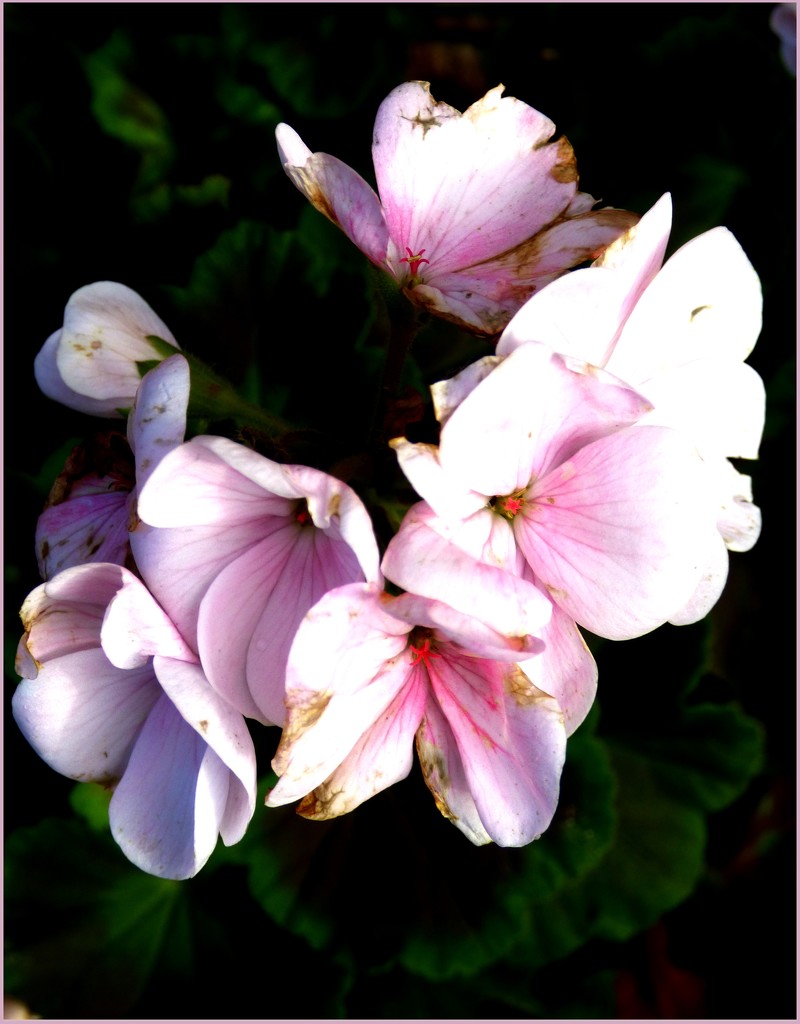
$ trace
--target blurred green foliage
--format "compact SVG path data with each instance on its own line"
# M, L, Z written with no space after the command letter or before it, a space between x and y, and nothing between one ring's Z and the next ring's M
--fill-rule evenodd
M774 566L791 563L794 516L785 476L794 469L795 89L762 4L9 4L4 5L6 80L6 798L6 990L44 1017L237 1018L430 1018L645 1017L662 1015L667 988L685 1017L791 1017L794 1000L793 890L794 605L774 596ZM726 593L706 622L614 645L589 638L601 670L598 705L570 742L558 816L543 838L521 850L473 847L439 813L417 774L333 823L307 822L286 809L258 810L243 843L217 852L198 878L178 884L147 877L127 863L106 832L107 793L57 777L26 747L8 712L21 601L38 582L32 532L45 495L73 442L101 425L43 399L33 382L32 361L77 287L102 279L121 281L143 294L185 347L233 381L246 397L322 436L328 462L357 449L368 429L382 364L383 309L374 274L347 239L302 200L279 167L272 131L280 120L292 124L311 148L336 154L371 180L370 141L375 110L390 88L411 77L431 81L433 95L463 109L496 84L548 114L576 147L582 188L612 205L644 212L665 190L673 193L676 221L669 249L722 222L733 231L763 279L765 328L751 359L768 384L768 420L761 460L749 467L766 528L754 552L733 557ZM486 344L436 322L419 334L403 382L425 403L425 386L487 352ZM256 740L265 771L278 734L264 729ZM431 425L424 407L415 425L421 439ZM398 506L387 496L387 530Z

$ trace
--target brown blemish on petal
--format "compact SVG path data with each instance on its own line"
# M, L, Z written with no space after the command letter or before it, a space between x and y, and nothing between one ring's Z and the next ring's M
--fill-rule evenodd
M305 731L313 726L324 712L332 696L329 691L308 696L303 703L295 703L288 708L287 719L284 726L280 742L273 763L276 772L279 776L284 773L286 756L290 750L292 745Z
M308 173L305 168L291 167L292 176L296 178L300 188L314 207L336 225L341 227L340 221L326 195L318 186L313 175Z
M451 810L444 799L444 794L450 787L450 781L445 762L440 749L425 739L425 723L424 719L415 737L416 749L424 780L433 797L439 811L448 820L455 822L459 819Z
M199 728L203 734L207 733L209 724L207 720L201 720L198 724Z
M568 599L568 594L564 591L554 586L547 583L543 583L547 590L553 597L557 601L564 601Z
M544 699L548 699L547 695L535 686L527 675L516 665L511 665L506 669L503 679L505 692L521 707L530 707Z
M550 172L551 177L560 183L565 184L578 181L577 163L573 149L571 145L565 136L561 136L554 144L557 148L556 161Z

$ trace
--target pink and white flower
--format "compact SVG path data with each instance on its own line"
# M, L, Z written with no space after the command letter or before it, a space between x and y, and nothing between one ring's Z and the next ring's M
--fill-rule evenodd
M128 419L127 440L115 432L107 432L73 452L51 491L46 508L38 519L36 531L36 552L42 579L49 579L63 569L90 562L111 562L124 566L130 562L129 530L135 507L135 483L142 485L161 457L184 440L189 393L189 368L184 356L177 354L159 363L142 378Z
M393 441L403 471L434 515L423 513L423 529L416 529L421 517L410 514L388 547L382 568L387 577L407 591L444 600L466 612L465 601L491 601L492 595L476 596L465 584L460 595L448 583L448 552L458 550L475 560L520 575L520 556L535 580L571 619L600 636L621 640L641 635L666 622L695 592L716 534L714 507L702 461L684 434L665 426L638 426L650 403L598 369L563 358L542 344L520 345L508 358L469 368L445 395L446 414L438 446ZM470 391L469 375L480 382Z
M390 543L381 567L387 577L418 593L433 597L475 618L512 640L514 636L529 631L541 640L544 648L531 657L520 657L520 666L539 689L556 699L563 715L567 736L571 735L587 716L597 693L598 668L573 618L559 607L536 579L504 517L475 514L463 521L457 531L445 524L425 502L419 502L408 511L395 538Z
M640 423L666 425L687 432L705 462L709 484L716 492L719 539L715 549L710 548L701 591L673 621L688 622L705 615L724 587L728 564L726 549L745 552L755 544L761 528L760 510L752 502L751 479L734 468L728 458L757 459L765 419L765 389L759 374L746 363L761 330L762 298L759 278L731 231L719 226L689 241L663 263L671 226L671 200L668 194L591 266L560 279L529 301L512 320L498 342L497 352L502 358L529 341L543 342L557 351L606 369L641 393L653 406Z
M144 871L166 878L188 878L199 872L221 837L226 846L240 841L254 812L256 787L255 753L245 721L208 685L195 655L140 581L124 568L103 562L69 568L29 594L21 613L26 632L18 648L17 671L23 678L12 698L13 717L34 749L55 771L82 782L97 782L114 789L108 812L112 834L128 858Z
M514 663L519 657L540 650L541 644L533 637L509 638L439 602L407 594L392 598L372 583L346 585L327 594L305 615L292 646L287 669L287 722L272 766L281 778L266 799L270 807L301 800L298 813L319 820L342 815L410 773L414 741L424 776L440 811L477 845L493 841L504 846L522 846L534 840L548 827L555 812L567 738L558 704L532 684Z
M325 153L312 153L292 128L280 123L276 134L281 161L289 178L316 208L341 228L374 264L392 276L412 302L477 334L497 335L529 296L576 264L597 255L638 219L634 214L611 208L593 209L597 200L577 190L578 176L573 149L564 136L552 141L555 125L548 118L516 98L502 96L504 86L495 87L463 113L433 99L427 82L411 81L396 87L380 105L374 126L372 152L378 193L348 165Z
M279 464L235 442L220 437L200 436L174 449L161 460L139 493L137 509L140 523L130 536L136 563L151 590L198 653L210 683L243 714L269 725L284 723L284 679L287 655L297 626L310 607L328 590L352 581L380 582L379 554L369 515L359 497L345 483L311 467Z
M65 306L63 326L48 338L33 363L37 383L46 396L73 409L98 417L124 418L131 405L142 377L140 366L164 359L178 345L168 328L145 301L135 291L119 283L103 281L85 286L74 292ZM162 344L152 341L152 337L161 339Z

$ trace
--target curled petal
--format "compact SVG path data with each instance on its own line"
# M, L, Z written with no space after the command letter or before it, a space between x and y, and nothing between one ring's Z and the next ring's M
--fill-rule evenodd
M216 844L228 800L231 777L229 770L198 734L185 721L166 695L162 694L138 736L124 775L116 788L109 807L109 817L112 835L129 860L144 871L162 878L182 879L194 876L208 860Z
M280 158L289 178L314 207L342 229L355 244L377 265L385 265L389 235L378 196L362 177L351 168L336 158L324 153L311 153L294 130L285 124L278 124L276 136Z
M389 543L382 566L385 575L404 590L442 603L485 624L502 636L513 638L539 635L541 628L549 621L552 608L550 601L533 584L507 569L484 563L465 551L446 535L446 525L436 518L425 505L412 506L396 536Z
M188 361L180 354L168 358L145 374L138 388L133 407L128 419L128 438L136 457L136 474L137 486L141 489L160 459L183 442L186 428L186 420L190 391L190 375Z
M124 671L112 666L98 646L91 650L80 650L55 658L39 666L37 677L25 679L17 686L12 699L12 713L21 731L38 755L54 770L77 781L113 784L123 774L135 738L159 697L160 689L151 666L147 665L131 671Z
M256 796L256 757L252 739L242 716L211 687L199 665L160 656L155 656L153 665L161 686L188 725L196 732L226 767L231 775L226 806L218 822L218 830L224 843L230 846L241 839L254 812Z
M97 282L79 289L71 296L65 309L63 327L59 333L50 337L37 357L34 367L37 381L45 394L74 408L96 415L119 416L130 407L141 379L137 363L163 359L163 352L147 339L154 336L177 348L177 343L164 323L138 294L125 286L114 282Z

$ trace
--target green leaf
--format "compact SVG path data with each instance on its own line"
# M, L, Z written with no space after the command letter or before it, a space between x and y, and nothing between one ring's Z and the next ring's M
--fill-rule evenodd
M141 153L137 187L141 190L151 187L163 179L174 158L174 148L167 118L160 106L144 91L129 79L125 69L133 60L133 47L124 31L116 31L106 44L84 58L84 69L92 90L92 111L103 131Z
M79 817L83 819L92 830L104 834L108 833L109 825L108 809L112 795L112 791L94 783L79 783L71 791L69 800L70 805Z
M648 927L690 895L704 874L708 811L720 809L737 797L761 766L763 737L759 726L735 705L681 705L681 714L666 729L640 729L637 738L628 732L623 738L609 736L605 739L618 785L617 826L613 842L594 868L574 885L563 888L553 900L536 905L531 932L515 949L512 960L531 969L562 958L591 939L625 940Z
M44 1017L121 1017L136 1001L156 967L185 965L189 952L186 935L181 936L182 895L181 883L154 878L129 864L107 834L93 833L78 823L48 818L34 827L16 830L9 836L5 849L6 990L26 999L34 1012Z
M252 894L274 921L305 939L316 949L332 951L340 961L383 968L395 963L431 980L468 975L500 959L523 934L535 901L548 899L577 880L601 858L612 837L614 784L604 746L594 736L589 722L583 734L575 737L564 776L564 800L555 821L540 840L522 849L476 847L439 814L415 766L411 777L362 805L352 814L327 822L306 821L285 807L258 812L244 841L226 855L248 866Z

